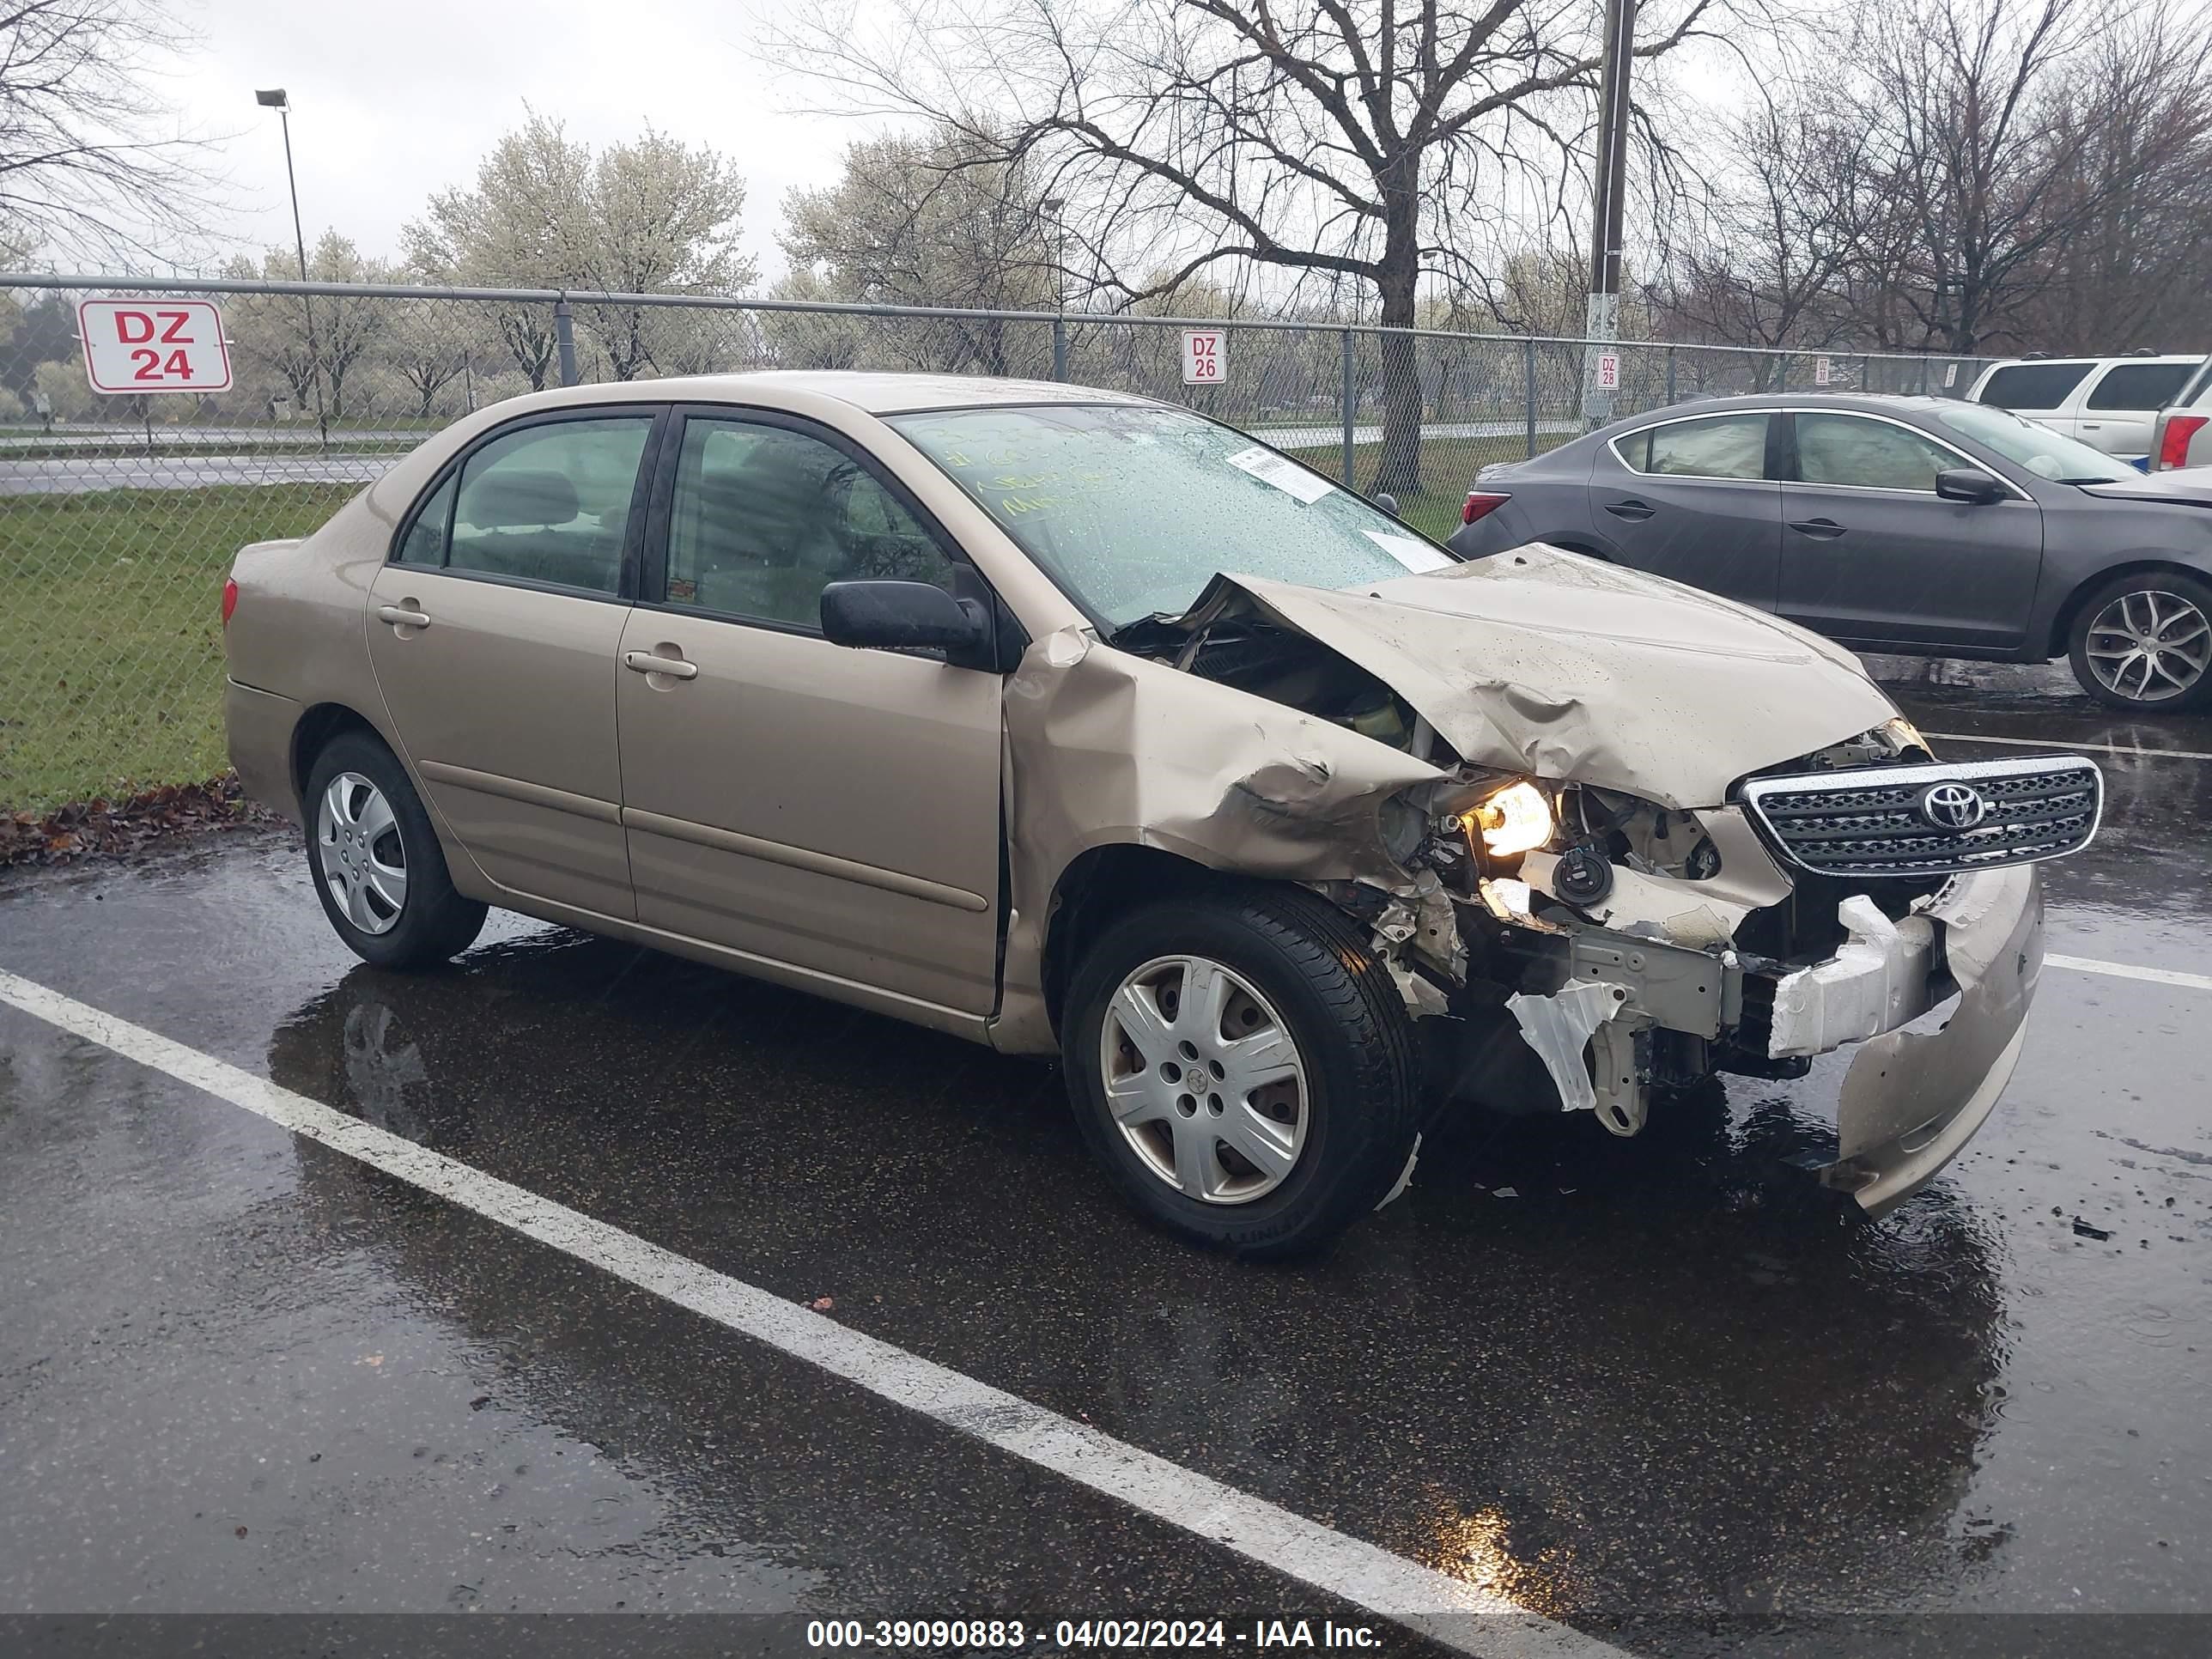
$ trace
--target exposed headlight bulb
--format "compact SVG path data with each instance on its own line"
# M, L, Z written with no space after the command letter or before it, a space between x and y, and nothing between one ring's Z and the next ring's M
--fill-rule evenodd
M1554 819L1550 799L1534 784L1525 780L1511 783L1466 810L1462 819L1471 842L1479 835L1481 850L1497 858L1516 857L1542 847L1553 837Z

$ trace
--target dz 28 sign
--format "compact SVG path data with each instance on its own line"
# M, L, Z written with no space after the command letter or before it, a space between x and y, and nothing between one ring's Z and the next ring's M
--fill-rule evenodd
M213 301L85 300L77 307L88 379L94 390L109 394L179 392L210 392L227 390L232 384L232 373L219 310Z

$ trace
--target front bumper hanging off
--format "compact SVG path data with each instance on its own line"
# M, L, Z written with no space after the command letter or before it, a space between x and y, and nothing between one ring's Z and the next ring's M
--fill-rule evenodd
M1986 1119L2015 1067L2042 959L2042 905L2039 870L2031 865L1962 873L1894 921L1863 895L1844 900L1838 912L1848 939L1829 959L1778 975L1748 966L1730 945L1699 948L1591 927L1551 939L1554 984L1511 994L1504 1006L1551 1077L1563 1107L1593 1109L1618 1133L1640 1127L1647 1071L1641 1034L1667 1030L1709 1043L1741 1043L1760 1026L1745 1011L1771 1000L1771 1020L1760 1057L1778 1066L1857 1045L1840 1084L1836 1157L1817 1173L1877 1216L1906 1200L1955 1155ZM1519 928L1543 926L1514 916Z

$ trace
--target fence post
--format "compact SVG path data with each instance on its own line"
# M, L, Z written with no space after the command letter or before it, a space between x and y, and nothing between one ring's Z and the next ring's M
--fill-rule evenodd
M562 386L574 386L579 383L573 331L572 312L567 299L563 296L555 304L554 317L557 348L560 382Z
M1533 459L1537 452L1537 422L1538 410L1536 342L1532 338L1523 340L1525 453L1527 459Z
M1066 382L1068 379L1066 328L1064 317L1055 316L1052 326L1052 379L1056 382Z
M1863 392L1872 392L1874 388L1871 354L1863 354L1859 389Z
M1778 393L1786 392L1789 353L1778 351L1775 356L1775 391Z
M1923 354L1920 356L1919 369L1919 393L1923 396L1928 393L1929 384L1929 366L1928 357Z
M1344 487L1348 490L1355 490L1354 426L1357 402L1355 382L1355 341L1352 331L1348 326L1341 332L1341 473Z
M1671 406L1677 399L1677 349L1670 344L1667 349L1665 374L1665 402Z

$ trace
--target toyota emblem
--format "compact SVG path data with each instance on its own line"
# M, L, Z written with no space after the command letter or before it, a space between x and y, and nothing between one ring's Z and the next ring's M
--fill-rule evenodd
M1919 796L1917 805L1918 815L1930 828L1957 832L1971 830L1981 823L1987 815L1988 806L1985 799L1972 787L1958 781L1943 781L1929 786Z

